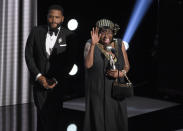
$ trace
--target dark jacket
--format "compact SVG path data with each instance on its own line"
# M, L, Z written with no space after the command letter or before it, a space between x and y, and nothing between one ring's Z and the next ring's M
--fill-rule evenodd
M39 106L39 104L43 104L44 100L46 97L47 91L40 85L35 80L38 73L40 73L48 78L54 78L58 81L58 85L59 87L61 82L64 86L64 84L66 77L67 79L68 74L72 67L74 63L74 51L73 53L75 43L71 42L74 40L74 33L63 27L62 26L58 35L57 39L52 51L51 55L48 57L46 51L46 37L48 30L48 26L37 26L32 29L27 41L25 49L25 58L27 66L30 72L31 77L34 82L34 97L35 101ZM68 46L62 46L66 44ZM38 100L36 99L42 99L40 100L36 101ZM37 103L38 101L41 103Z

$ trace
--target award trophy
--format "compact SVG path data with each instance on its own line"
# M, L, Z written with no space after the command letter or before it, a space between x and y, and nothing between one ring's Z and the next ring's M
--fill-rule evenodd
M113 54L109 54L109 59L110 69L115 70L116 68L114 59L112 55ZM115 49L112 48L112 46L108 45L110 46L106 46L106 50L109 52L113 52L111 51Z

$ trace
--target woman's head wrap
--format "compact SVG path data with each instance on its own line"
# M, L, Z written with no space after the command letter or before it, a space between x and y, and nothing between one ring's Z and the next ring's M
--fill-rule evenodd
M96 22L96 27L98 27L100 29L104 28L108 28L112 30L114 34L115 35L116 35L119 29L120 29L118 24L114 24L111 20L105 19L101 19Z

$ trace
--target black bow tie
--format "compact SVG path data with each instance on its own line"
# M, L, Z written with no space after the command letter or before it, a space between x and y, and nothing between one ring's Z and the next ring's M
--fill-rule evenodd
M54 31L55 35L55 37L58 33L59 29L57 28L55 29L49 29L49 31L48 31L51 37L52 36Z

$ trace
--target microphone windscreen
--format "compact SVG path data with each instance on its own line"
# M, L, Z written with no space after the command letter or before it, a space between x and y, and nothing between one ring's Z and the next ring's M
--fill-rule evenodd
M112 47L111 52L115 54L116 52L115 48L113 48Z

